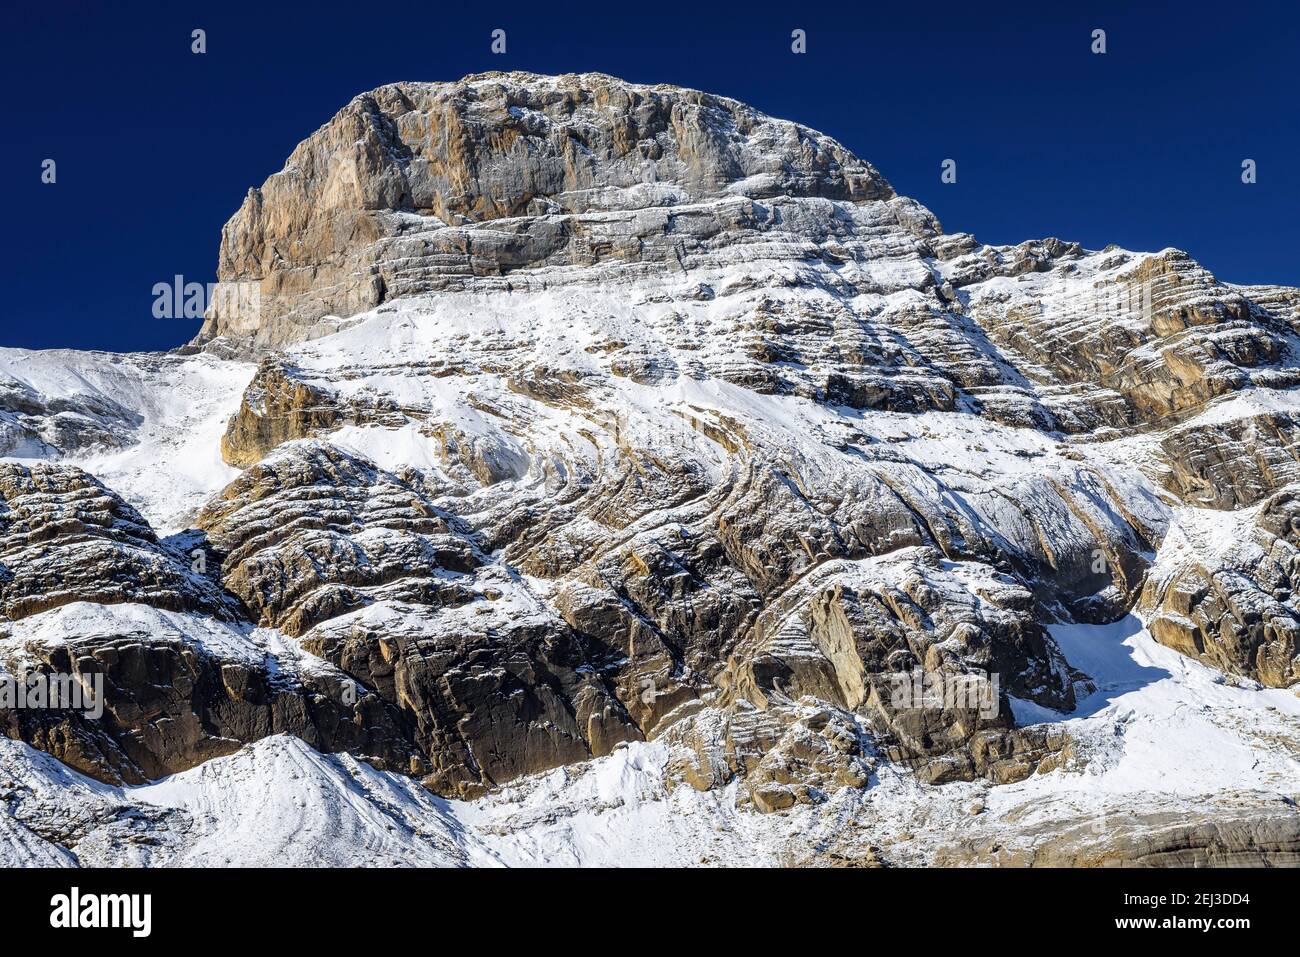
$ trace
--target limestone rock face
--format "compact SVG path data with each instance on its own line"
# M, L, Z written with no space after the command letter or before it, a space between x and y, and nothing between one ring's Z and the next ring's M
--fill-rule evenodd
M406 773L415 754L397 717L374 695L357 700L354 683L342 672L315 673L300 679L286 677L274 657L245 653L249 640L240 602L207 573L205 547L189 552L160 541L145 519L114 493L76 467L43 463L24 465L0 462L0 609L0 678L23 683L33 676L71 681L100 695L100 716L79 707L16 707L12 700L0 704L0 721L8 735L41 747L83 772L114 783L137 783L188 768L273 733L294 733L324 749L353 750Z
M363 459L319 442L285 446L277 455L254 466L223 491L198 518L211 546L222 558L222 580L243 602L259 623L299 636L317 622L380 599L417 600L432 604L460 604L467 598L462 578L481 561L468 537L449 514L440 511L417 489Z
M1233 509L1254 505L1275 491L1300 480L1300 425L1288 411L1267 411L1226 422L1192 423L1170 430L1162 440L1161 448L1170 469L1163 478L1165 485L1185 501L1213 509Z
M221 441L222 458L234 467L245 468L258 462L267 454L286 441L332 430L342 422L342 413L320 392L293 379L287 370L272 357L261 363L253 381L245 392L238 412L231 417Z
M1264 806L1237 797L1216 820L1204 820L1184 810L1168 811L1146 806L1120 813L1113 812L1100 819L1072 819L1053 823L1052 828L1032 828L1010 844L991 835L962 841L939 851L934 861L937 866L968 866L975 863L1014 867L1110 867L1151 868L1294 867L1300 864L1300 816L1293 805L1280 800Z
M615 744L641 736L578 638L561 622L536 611L520 615L519 596L505 596L488 586L473 601L455 609L387 602L319 625L305 637L303 646L334 662L393 704L414 727L414 740L428 760L423 783L440 794L467 797L524 775L607 754Z
M833 793L844 788L866 788L879 758L854 713L808 697L760 710L746 703L727 711L711 710L702 712L698 720L674 726L666 735L673 749L668 768L671 782L688 784L701 792L711 790L739 776L744 779L745 794L754 809L766 814L800 805L824 804Z
M1291 485L1254 508L1208 529L1194 524L1176 530L1183 546L1152 573L1142 597L1142 605L1149 610L1151 634L1160 642L1231 673L1254 679L1270 687L1287 687L1300 680L1300 610L1297 606L1296 584L1300 577L1300 487Z
M606 685L582 641L560 617L540 604L524 583L490 562L463 521L433 503L427 491L327 443L292 442L244 473L199 518L222 562L221 579L261 623L303 638L303 647L340 667L397 709L414 728L414 741L428 761L427 783L443 793L465 795L524 774L607 753L614 743L641 736Z
M222 234L218 276L256 294L218 297L185 356L0 358L0 583L6 667L105 677L107 715L5 713L6 731L103 780L134 782L183 769L276 733L355 754L450 797L477 798L537 773L605 757L661 755L666 781L703 792L727 788L764 819L875 820L881 781L977 797L991 786L1020 788L1032 805L1035 782L1114 773L1141 705L1172 727L1165 690L1208 675L1197 694L1253 693L1278 749L1293 747L1289 689L1297 683L1300 292L1225 283L1179 250L1139 253L1046 239L999 247L943 232L935 217L830 137L717 96L605 77L490 73L450 83L396 83L361 95L295 149L284 169L249 194ZM1005 863L1240 860L1253 839L1279 860L1293 853L1293 832L1144 817L1111 845L1048 841L1051 821L1075 821L1076 806L1029 823ZM940 854L994 860L1002 844L984 833ZM907 852L856 848L838 837L818 842L874 862ZM1274 745L1250 739L1269 768Z
M70 676L87 688L102 687L104 714L96 717L79 708L39 709L0 709L0 719L8 736L31 743L85 774L115 784L137 784L188 769L273 734L293 734L322 751L351 751L384 768L404 773L416 773L423 765L398 714L374 694L356 693L356 685L341 672L288 677L273 660L212 654L202 643L191 642L182 622L160 632L128 619L89 635L73 635L62 644L0 637L0 645L23 663L11 670L24 675Z
M983 776L1003 781L1025 777L1066 744L1062 737L1051 741L1015 730L1007 693L1058 711L1074 710L1076 682L1086 677L1073 672L1033 616L1033 596L1010 579L972 565L961 576L946 573L937 551L906 548L889 560L846 567L831 563L804 578L800 609L784 619L760 617L757 647L743 646L736 651L737 695L760 704L790 696L811 695L863 714L882 751L893 761L916 768L925 779L937 782ZM1004 676L1009 686L993 686L988 675Z
M177 611L199 611L229 618L235 613L218 589L186 566L187 559L164 547L146 521L126 502L91 476L73 466L39 463L29 466L0 461L0 598L6 618L18 619L71 602L88 601L103 604L138 602Z
M236 336L271 346L301 337L321 315L352 315L395 295L456 285L465 277L508 274L512 269L540 264L589 265L604 259L670 261L737 218L752 217L752 201L796 195L854 202L891 199L893 192L875 170L830 139L793 123L771 119L736 101L678 88L636 86L597 74L549 78L492 72L451 83L398 83L361 95L293 153L284 171L250 193L223 233L218 276L222 282L254 282L262 287L262 315L214 313L202 336ZM735 201L723 210L698 209L699 203L725 197ZM679 224L669 208L698 206ZM424 260L413 272L403 263L414 254Z
M1016 729L1009 697L1065 713L1093 686L1064 660L1042 624L1057 619L1108 622L1132 608L1169 518L1169 491L1196 505L1248 505L1289 478L1297 463L1285 408L1229 411L1237 393L1281 395L1295 383L1293 301L1284 291L1227 287L1183 253L1092 252L1054 239L995 248L953 235L832 139L724 99L603 78L488 74L449 84L397 84L360 97L302 145L226 226L221 278L261 283L258 314L211 314L197 344L266 355L221 443L227 463L246 468L288 441L346 436L382 460L406 463L383 447L397 436L427 464L417 492L472 544L463 574L476 579L500 562L532 579L531 595L602 676L615 732L556 722L580 753L598 739L652 736L699 707L772 707L807 696L864 715L888 755L932 780L1013 780L1058 763L1066 738ZM419 546L389 547L380 560L354 538L374 520L348 506L346 549L333 536L274 544L257 530L297 527L296 511L277 517L240 507L203 521L226 554L225 582L268 623L302 634L319 625L331 661L371 659L377 637L339 639L329 621L380 600L403 633L425 634L432 611L467 601L465 581L437 582ZM897 707L891 688L908 674L941 688L998 674L1004 682L988 707ZM328 469L295 509L333 515ZM465 780L501 780L462 755ZM561 764L564 748L549 742L524 749ZM980 424L959 437L937 415ZM260 494L239 483L225 494L236 503Z
M610 373L648 382L703 372L761 393L794 394L853 408L911 411L968 409L1007 424L1102 439L1188 422L1164 441L1149 472L1183 499L1216 507L1246 504L1289 481L1298 466L1290 413L1266 408L1226 438L1213 424L1194 421L1207 405L1244 389L1289 390L1299 374L1285 358L1296 333L1294 292L1277 287L1228 287L1179 250L1147 255L1109 249L1096 253L1053 239L1007 247L985 247L964 234L945 236L929 211L894 193L878 172L826 136L725 99L686 90L635 85L597 74L554 78L516 73L479 75L444 84L396 84L362 95L298 147L284 169L251 194L223 232L220 278L257 287L261 295L218 300L196 343L221 352L256 353L345 329L348 318L392 300L421 294L505 291L520 294L593 282L637 289L650 279L686 279L682 291L649 293L693 307L717 298L746 306L709 332L725 336L726 352L694 356L694 364L633 342L592 342L610 354ZM354 410L333 408L286 369L271 364L222 442L227 461L243 467L282 440L328 429L340 420L392 417L392 402L376 397ZM663 329L672 345L695 347L699 309L689 307L677 329ZM1239 481L1229 474L1242 467L1255 474ZM746 263L743 277L725 268Z
M1147 423L1180 418L1203 407L1209 400L1251 384L1290 387L1296 384L1297 370L1277 365L1291 331L1262 307L1254 306L1238 289L1224 285L1184 253L1171 249L1154 256L1139 257L1120 251L1100 254L1095 275L1081 267L1089 258L1076 248L1049 241L1038 259L1007 264L1005 253L989 269L986 253L970 253L952 260L953 282L960 290L973 279L984 279L971 289L971 314L1000 346L1009 347L1023 357L1020 367L1032 378L1051 379L1077 387L1085 383L1118 393L1125 401L1127 421ZM1015 285L988 283L987 277L1021 270Z

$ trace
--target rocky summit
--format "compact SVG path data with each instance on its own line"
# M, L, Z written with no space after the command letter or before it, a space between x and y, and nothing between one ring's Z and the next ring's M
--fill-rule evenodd
M246 198L222 231L217 276L243 294L216 297L194 342L170 355L0 351L0 660L9 675L103 677L104 714L0 706L1 859L79 863L220 863L231 834L253 831L286 862L313 853L285 838L305 827L348 863L1274 864L1300 861L1300 290L1224 283L1181 251L1091 250L1054 237L998 247L943 230L934 215L829 136L716 95L601 76L488 73L449 83L396 83L357 96Z

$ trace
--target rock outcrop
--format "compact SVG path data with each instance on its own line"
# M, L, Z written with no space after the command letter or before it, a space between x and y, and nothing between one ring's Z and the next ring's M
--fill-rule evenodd
M990 864L1005 867L1243 868L1268 867L1292 868L1300 864L1300 814L1293 802L1276 800L1264 805L1254 796L1234 796L1216 818L1208 820L1186 810L1158 810L1147 805L1127 811L1113 811L1098 818L1055 821L1050 828L1033 828L1009 842L990 835L942 849L935 857L935 865L948 867Z
M617 742L640 736L593 663L583 642L560 617L537 602L517 577L490 563L461 520L435 505L424 490L326 443L289 443L237 479L199 518L222 562L221 578L261 623L302 638L304 647L339 666L402 713L415 730L415 741L428 761L427 782L440 792L464 795L524 774L604 754Z
M223 233L218 275L221 282L260 284L260 315L213 313L201 336L231 336L269 347L308 336L320 317L354 315L395 296L456 287L467 277L506 275L517 269L545 265L590 265L604 260L668 262L750 212L752 201L798 195L851 202L891 199L894 193L875 170L831 139L797 124L771 119L736 101L679 88L634 86L599 74L550 78L516 74L486 74L451 84L397 83L360 96L293 152L284 171L252 191ZM716 211L700 205L724 197L735 201ZM685 217L669 209L695 206Z
M1250 678L1272 687L1289 687L1300 680L1300 597L1296 591L1300 576L1300 487L1290 486L1239 517L1221 519L1207 528L1176 529L1180 547L1151 575L1141 600L1148 613L1150 633L1159 642L1228 672Z
M371 757L382 766L408 772L420 766L400 719L374 695L358 695L355 682L339 670L288 677L276 657L244 653L252 646L242 604L207 573L208 550L202 545L188 552L160 541L142 515L77 467L42 463L27 465L0 462L0 678L9 683L71 681L99 700L44 702L39 708L0 704L0 724L8 735L36 745L83 772L111 782L138 783L191 767L273 733L294 733L324 750L351 750Z
M178 611L197 611L229 618L237 614L218 589L188 567L190 558L166 549L141 514L94 478L76 467L39 462L30 466L0 461L0 604L7 619L18 619L71 602L84 601L106 604L137 602Z
M40 674L47 680L67 677L103 696L101 716L80 707L0 709L0 725L7 735L40 748L87 775L115 784L139 784L188 769L273 734L293 734L321 751L349 751L384 769L415 775L425 764L399 714L342 672L314 669L288 675L275 657L215 653L203 644L203 631L177 618L161 620L135 614L98 620L91 634L67 633L58 641L0 636L0 653L8 651L8 670L25 682ZM55 624L76 625L74 618Z

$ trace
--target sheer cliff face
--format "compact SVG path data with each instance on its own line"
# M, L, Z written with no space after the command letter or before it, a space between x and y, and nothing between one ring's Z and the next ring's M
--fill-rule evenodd
M4 451L107 467L129 487L128 503L71 464L0 471L0 596L11 625L0 647L14 661L112 672L109 722L10 720L9 731L104 779L139 781L282 731L414 776L439 793L472 797L512 779L651 739L665 744L669 777L705 791L740 777L744 799L761 812L818 804L840 789L863 790L889 765L931 784L1073 773L1126 732L1105 705L1125 681L1056 636L1141 614L1156 641L1245 681L1285 689L1300 679L1296 544L1298 291L1226 285L1181 252L1092 251L1053 239L995 248L942 231L933 216L829 137L716 96L589 75L488 74L446 84L397 83L361 96L296 148L284 170L250 193L221 236L220 279L255 285L261 296L217 300L196 343L204 355L127 360L113 375L80 367L85 394L58 395L15 361L0 386ZM174 383L207 382L201 414L172 410L145 365ZM185 455L130 456L160 432L191 436ZM72 635L88 607L118 605L94 637ZM162 519L180 534L161 540L147 524ZM138 640L165 617L166 639Z
M264 348L320 334L322 315L348 316L413 292L462 288L478 280L540 267L646 263L664 268L755 217L776 228L751 202L801 196L850 203L891 200L894 194L878 172L830 138L793 123L767 117L736 101L678 88L637 86L596 74L551 78L520 74L489 74L448 84L399 83L360 96L295 150L284 169L250 194L222 233L219 280L261 283L261 316L239 313L239 302L211 315L201 338L227 335ZM904 203L924 228L928 213ZM793 239L799 230L776 229L783 239Z

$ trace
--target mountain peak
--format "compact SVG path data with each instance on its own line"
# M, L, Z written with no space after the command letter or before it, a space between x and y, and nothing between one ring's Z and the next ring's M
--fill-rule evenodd
M260 308L220 306L210 312L200 342L222 335L272 346L311 336L321 316L356 314L400 293L435 289L450 276L498 275L543 265L585 265L604 260L658 262L674 268L700 244L699 236L667 236L681 229L664 211L732 201L736 207L704 231L714 235L773 225L764 211L746 213L745 204L802 198L850 204L891 201L898 197L880 173L832 138L791 121L775 119L737 101L681 87L638 85L597 73L551 76L514 72L478 74L444 83L398 82L361 94L295 149L283 169L250 193L223 231L219 268L221 282L260 284ZM646 213L620 244L602 236L601 216ZM909 202L908 220L930 233L939 228L928 212ZM422 249L403 244L401 266L394 266L390 239L424 238ZM412 285L411 258L423 263L420 280ZM493 237L461 231L491 223Z

